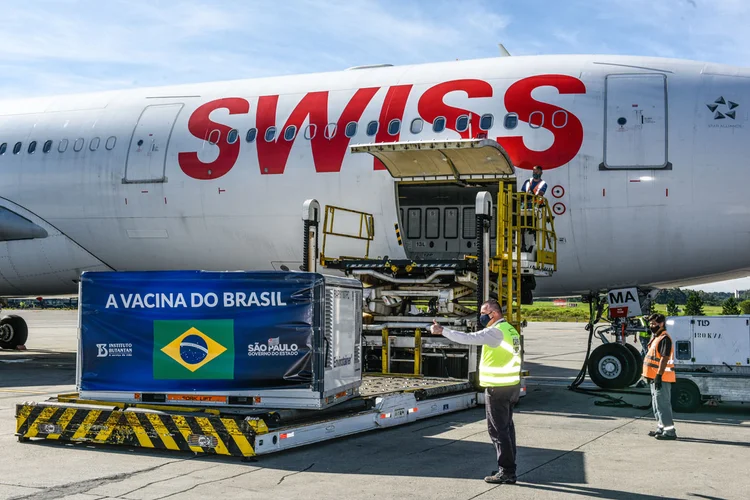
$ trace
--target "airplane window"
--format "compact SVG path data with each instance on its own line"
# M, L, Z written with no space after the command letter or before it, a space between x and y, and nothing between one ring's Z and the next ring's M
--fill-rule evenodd
M116 137L114 136L110 136L107 140L105 144L105 146L107 150L111 150L114 148L116 141Z
M272 142L274 139L276 131L276 128L272 126L267 129L265 133L265 141L268 142Z
M436 118L433 123L433 131L437 133L441 132L445 129L446 123L446 118L441 116Z
M518 123L518 115L514 113L510 113L505 116L504 121L504 127L507 129L515 129Z
M310 140L315 137L317 130L317 125L313 124L309 124L306 128L305 131L304 136L306 140Z
M423 120L420 118L415 118L411 123L410 130L412 134L417 134L421 132L423 128Z
M295 138L297 130L295 125L290 125L285 129L284 134L284 139L287 141L291 141Z
M237 142L238 136L238 131L235 129L231 129L228 134L227 137L227 142L230 144Z
M62 139L58 147L58 151L61 153L63 153L67 150L68 144L68 140L66 139Z
M29 145L27 151L29 154L33 154L35 152L37 144L37 141L33 141L29 143Z
M552 118L552 123L553 127L558 128L562 128L567 125L568 117L568 113L563 110L558 110L553 113ZM555 118L561 116L562 118L557 119Z
M457 118L456 123L456 131L461 132L465 131L468 129L469 123L469 117L466 115L462 115Z
M533 111L529 116L529 126L532 128L540 128L544 123L544 114L540 111Z
M398 134L400 130L401 122L399 119L392 119L388 126L388 134L394 136Z
M357 131L357 122L349 122L346 127L345 132L345 136L349 138L351 138L355 136Z
M94 137L90 142L90 143L89 147L90 151L96 151L98 148L100 144L100 138L98 137Z
M257 129L255 128L250 128L247 133L246 136L246 142L251 143L256 140L257 133Z
M7 149L7 143L2 143L0 146L0 155L4 155Z
M479 128L482 130L487 131L491 129L494 122L494 116L491 114L483 114L480 119Z
M13 150L13 154L18 154L20 151L22 147L22 142L17 142L15 145Z
M43 148L43 153L49 153L50 149L51 150L53 143L53 141L52 140L48 140L44 143Z
M334 123L329 123L324 130L324 136L326 139L330 139L334 137L336 133L337 129L337 125Z
M372 121L368 123L367 127L366 132L368 136L372 136L376 135L377 132L379 127L379 123L376 121Z
M74 149L74 151L78 152L83 148L84 140L83 138L80 138L75 141L73 149Z
M220 130L216 129L214 129L209 133L208 138L208 142L215 145L219 142L221 135L221 134Z

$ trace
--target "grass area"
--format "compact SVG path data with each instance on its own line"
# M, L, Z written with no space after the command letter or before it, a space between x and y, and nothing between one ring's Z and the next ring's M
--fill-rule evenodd
M528 321L567 322L587 322L589 313L589 304L577 303L577 307L568 307L556 306L552 302L540 301L528 306L522 306L522 317ZM722 306L711 306L703 305L704 314L708 316L722 315ZM655 310L666 315L666 305L656 305ZM683 315L684 306L679 306L679 315Z

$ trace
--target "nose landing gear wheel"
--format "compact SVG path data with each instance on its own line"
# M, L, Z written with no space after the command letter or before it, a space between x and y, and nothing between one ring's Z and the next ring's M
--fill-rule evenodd
M16 315L9 315L0 319L0 348L5 349L15 349L19 346L25 344L28 336L28 328L24 319Z
M643 359L640 351L636 347L631 344L624 344L627 348L632 354L634 358L635 365L635 369L633 371L633 376L628 386L629 387L633 385L638 382L641 377L642 371Z
M631 351L623 345L615 343L600 345L592 353L589 359L588 366L589 375L592 381L598 386L605 389L617 389L624 388L630 385L634 377L634 372L637 372L636 360Z

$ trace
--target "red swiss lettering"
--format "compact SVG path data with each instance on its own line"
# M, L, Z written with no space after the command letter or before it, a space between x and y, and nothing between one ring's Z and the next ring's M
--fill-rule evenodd
M437 84L426 91L419 100L418 109L419 114L427 123L433 123L436 118L442 116L446 118L446 128L457 131L463 139L470 138L470 131L480 132L479 127L480 115L467 110L450 106L443 102L444 97L450 92L459 91L465 92L469 98L475 98L492 97L493 93L492 86L485 81L474 79L462 79ZM460 132L456 130L456 121L462 115L471 115L471 126Z
M391 121L395 119L402 121L407 101L413 85L390 86L379 116L379 124L378 131L376 135L376 142L380 143L397 142L400 137L400 132L404 124L402 123L398 133L394 136L387 132ZM386 168L379 159L374 158L374 170L383 170Z
M326 132L326 128L329 123L328 114L328 91L312 92L306 94L293 110L282 128L277 130L275 139L269 142L265 141L264 135L267 128L275 125L279 95L260 96L257 114L257 125L259 136L256 142L260 169L261 174L283 174L294 139L286 140L284 136L288 126L296 127L295 136L305 132L300 130L305 120L309 115L309 123L313 125L314 135L311 140L311 146L316 172L339 172L350 140L345 133L346 125L351 122L358 122L368 104L380 88L360 88L349 101L336 124L336 130L332 135Z
M554 137L553 144L545 151L534 151L526 147L521 136L500 137L496 139L508 153L514 165L523 169L532 169L535 164L547 169L557 168L571 161L579 151L583 141L583 126L575 115L557 106L537 101L531 95L532 91L543 86L551 86L557 89L560 94L582 94L587 91L583 82L576 78L563 75L540 75L523 79L511 85L505 94L504 100L507 111L517 113L520 121L533 122L552 132ZM558 111L567 113L567 118L559 129L554 125L561 123L562 118L552 116Z
M206 142L213 131L218 130L219 134L215 145L219 150L219 154L214 161L206 163L199 159L197 152L182 152L178 154L178 162L183 172L190 177L203 180L219 178L227 173L235 164L240 151L240 141L229 144L226 139L231 127L211 121L210 114L214 111L220 109L227 109L230 115L248 113L250 106L248 101L242 98L223 98L203 104L195 110L188 120L188 129L192 135Z

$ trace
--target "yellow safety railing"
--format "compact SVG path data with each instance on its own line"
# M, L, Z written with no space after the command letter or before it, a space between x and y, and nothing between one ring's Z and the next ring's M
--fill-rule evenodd
M496 226L497 231L496 252L491 263L491 271L497 274L498 284L498 301L505 309L505 317L517 330L521 327L521 298L522 253L531 249L525 247L524 237L528 239L528 246L534 245L530 254L534 258L524 263L526 269L534 269L555 272L557 268L557 242L552 214L544 197L522 192L515 192L513 183L501 181L498 188Z
M520 192L512 194L513 206L517 208L516 212L518 215L517 224L522 236L531 235L535 256L533 266L538 269L545 269L550 265L553 272L557 270L557 241L554 226L554 219L546 199L542 196L537 196L530 193ZM522 240L522 248L524 243Z
M320 263L324 266L328 259L325 256L326 245L328 236L334 236L365 241L366 245L364 259L369 258L369 253L370 243L374 238L374 219L373 215L368 213L334 206L325 206L325 211L323 227L323 235L322 246L320 256ZM336 212L342 212L354 215L358 217L358 229L349 231L343 230L335 230ZM348 256L342 256L338 259L345 258L355 259L360 257Z

